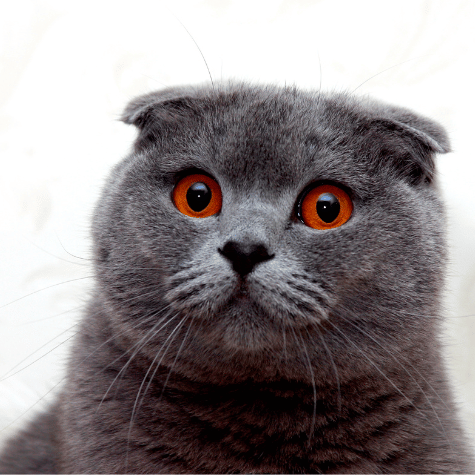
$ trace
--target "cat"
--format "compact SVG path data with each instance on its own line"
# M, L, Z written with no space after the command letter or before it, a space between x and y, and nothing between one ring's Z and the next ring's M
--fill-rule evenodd
M256 86L241 83L167 88L132 100L121 118L139 130L132 152L113 169L95 211L92 228L96 285L71 352L66 382L55 403L8 443L0 459L1 472L152 473L459 473L473 470L471 451L458 421L441 355L440 328L446 254L443 205L437 188L434 155L450 151L447 135L439 125L408 110L348 94L303 91L294 87Z

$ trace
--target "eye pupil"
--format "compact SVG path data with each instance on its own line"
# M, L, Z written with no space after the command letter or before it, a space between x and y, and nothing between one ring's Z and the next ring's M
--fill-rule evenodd
M186 199L188 204L193 211L199 212L205 209L211 201L212 193L209 187L203 182L198 182L191 185L188 189L186 195Z
M338 216L340 212L340 203L336 196L331 193L325 193L320 195L317 201L316 206L317 213L321 220L326 223L330 223L334 221Z

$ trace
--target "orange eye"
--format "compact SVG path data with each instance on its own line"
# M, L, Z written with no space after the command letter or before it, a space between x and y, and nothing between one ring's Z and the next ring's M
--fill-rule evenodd
M351 200L347 193L340 188L336 186L328 184L323 184L315 187L305 194L299 203L297 212L302 221L308 226L320 230L335 228L340 226L347 222L351 215L353 210L353 205Z
M180 212L188 216L199 218L203 218L211 216L219 212L222 204L222 194L218 183L213 179L206 175L200 174L192 174L183 178L178 182L173 191L173 201Z

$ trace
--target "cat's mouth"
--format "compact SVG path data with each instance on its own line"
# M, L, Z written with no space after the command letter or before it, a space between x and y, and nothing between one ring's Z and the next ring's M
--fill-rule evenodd
M231 306L237 306L243 308L254 306L257 305L256 299L253 296L248 282L244 279L240 279L239 283L236 286L236 288L229 298L228 305Z
M170 288L166 296L171 305L181 313L208 320L226 321L232 326L237 319L242 323L247 322L253 327L256 321L290 324L295 327L305 326L328 318L329 294L303 273L282 273L276 275L275 268L271 272L263 267L262 272L250 273L244 276L233 273L224 274L219 272L211 274L208 268L205 273L201 268L195 268L176 274L170 281Z
M236 286L236 291L235 289L234 295L239 298L250 298L250 290L248 280L244 277L239 277L239 280Z

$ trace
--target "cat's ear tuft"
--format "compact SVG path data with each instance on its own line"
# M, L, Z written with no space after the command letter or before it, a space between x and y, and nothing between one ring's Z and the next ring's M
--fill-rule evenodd
M414 184L424 182L429 183L433 181L435 174L435 164L434 157L436 153L450 153L450 146L447 134L443 128L436 122L416 114L409 110L392 106L376 107L376 113L370 119L367 125L371 142L378 155L377 160L386 162L391 168Z

